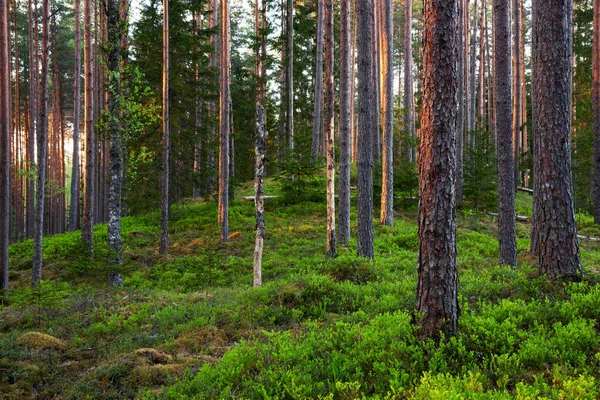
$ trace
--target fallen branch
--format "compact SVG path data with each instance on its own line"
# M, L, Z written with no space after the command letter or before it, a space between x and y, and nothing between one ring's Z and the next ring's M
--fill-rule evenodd
M245 196L241 199L244 201L255 201L255 196ZM268 196L264 195L266 196L261 196L262 200L263 199L275 198L279 196Z
M528 188L524 187L518 187L517 190L520 191L525 192L529 194L533 195L534 192L533 189Z
M529 222L529 217L527 216L516 215L516 220L520 222ZM490 212L487 214L491 216L497 218L499 214Z

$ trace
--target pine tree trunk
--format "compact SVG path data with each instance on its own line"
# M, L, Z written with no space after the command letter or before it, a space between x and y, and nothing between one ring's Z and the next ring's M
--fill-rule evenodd
M32 273L32 287L38 287L42 276L42 243L44 223L44 214L47 150L48 114L48 93L47 89L48 77L49 37L50 0L43 0L42 5L42 54L40 88L40 107L39 105L40 125L38 130L37 151L37 176L35 220L34 243L34 249Z
M464 5L464 0L459 0L458 9L458 47L459 51L458 58L458 80L457 84L458 102L456 132L456 172L455 195L457 205L463 202L463 144L466 110L465 75L466 61L464 45L466 42L464 22L465 21L464 14L466 11Z
M403 106L404 110L404 128L405 136L412 139L414 136L414 104L413 59L412 36L412 0L406 0L405 5L404 47L404 102ZM416 161L415 148L412 144L409 146L404 146L407 153L407 159L411 162Z
M383 102L384 118L383 135L382 158L382 186L380 219L380 223L387 226L392 226L394 221L393 208L394 193L393 164L393 112L394 106L393 101L394 97L393 90L394 77L393 74L393 12L391 0L384 0L381 17L383 25L381 42L382 44L381 55L384 89Z
M10 97L10 59L9 44L10 40L9 27L9 5L8 0L0 0L0 288L2 291L1 295L8 297L9 265L9 242L10 206L10 157L11 139L10 120L11 116Z
M520 58L521 94L522 99L521 101L522 137L521 141L522 145L521 154L525 155L529 152L528 135L527 123L528 119L527 110L527 92L526 87L525 64L525 33L524 1L520 0L520 24L521 28L520 33L521 33L520 44ZM530 170L528 169L523 172L523 185L528 188L530 184Z
M373 29L372 24L372 0L356 0L357 24L357 36L361 38L358 42L358 140L358 172L357 195L358 220L357 233L357 252L358 256L374 259L373 232L373 179L372 175L373 167L373 139L374 135L373 116L374 110L372 77L373 71L372 42Z
M80 84L81 66L81 39L80 0L75 0L74 6L75 8L75 43L74 60L75 64L74 75L74 101L73 124L73 147L70 195L71 201L70 203L68 228L71 232L79 229L79 204L80 194L79 185L80 181L79 174L79 143L81 100L81 88Z
M515 196L513 152L512 107L511 84L511 54L510 31L510 5L509 0L493 0L493 14L495 30L495 45L494 52L496 96L495 98L497 114L495 129L497 138L498 179L498 230L500 250L500 265L517 266L516 251Z
M325 108L324 117L326 165L327 170L326 174L327 222L326 254L332 257L336 257L335 213L335 156L334 137L335 133L334 128L334 109L335 105L334 100L335 87L333 66L334 60L334 23L333 0L325 0L324 14L325 36L324 52L325 58Z
M476 75L477 53L478 14L478 4L479 0L473 0L474 5L473 14L473 22L470 49L470 53L471 59L469 67L470 67L469 80L469 97L470 101L468 107L468 131L469 129L468 138L468 146L472 146L473 142L472 136L475 129L476 103Z
M593 85L593 102L594 122L593 127L595 140L594 145L595 162L594 183L594 220L596 224L600 224L600 0L594 0L593 11L593 65L592 69Z
M109 262L117 266L123 265L122 250L121 223L121 202L123 167L123 156L122 135L120 119L121 115L121 46L123 29L119 7L119 0L108 0L108 41L106 45L108 49L108 65L109 76L108 101L110 117L110 173L108 214L109 212L108 231ZM108 277L108 286L123 286L123 275L118 271L110 271Z
M313 158L319 153L319 149L321 128L321 115L323 107L322 103L323 85L323 40L324 0L317 0L318 5L317 20L316 72L314 106L312 143L311 152Z
M352 162L357 163L358 157L358 134L357 129L358 124L356 115L355 100L355 96L357 88L355 83L357 58L356 56L357 48L356 42L357 34L357 20L356 3L355 1L352 16L351 15L352 26L351 49L352 47L350 63L351 64L350 75L350 106L351 142L351 154Z
M479 47L479 74L478 78L479 82L478 91L478 125L480 130L483 131L486 129L485 112L485 67L486 63L485 56L484 40L487 35L487 30L485 29L487 18L487 8L485 2L482 1L480 28Z
M221 55L220 84L220 140L219 163L219 197L218 206L219 222L221 226L221 242L228 242L228 212L229 190L229 137L230 125L229 112L230 86L229 81L230 77L229 66L230 68L229 53L229 0L221 0L221 44L220 51Z
M447 337L456 335L459 309L457 292L458 286L458 275L456 261L456 217L454 191L455 175L457 89L458 85L458 0L426 0L424 5L423 98L419 167L420 177L420 195L418 225L419 244L417 300L418 322L421 337L439 341L441 332Z
M372 90L373 101L372 114L373 137L372 141L373 161L376 165L380 160L380 142L381 138L380 119L381 115L380 92L380 79L379 50L379 25L378 4L380 0L372 0L371 21L371 28L372 32L371 37L372 42L371 46L372 56L372 72L371 76L373 89Z
M292 152L294 149L294 67L294 0L287 0L287 60L287 95L288 93L287 122L288 147Z
M37 49L34 31L34 27L36 27L33 11L32 0L28 0L28 25L29 59L29 127L28 148L29 162L27 168L28 172L32 171L34 163L35 141L37 134L37 54ZM34 231L34 211L35 183L33 179L27 179L27 186L26 225L26 237L29 238L33 237Z
M515 189L518 187L520 178L519 165L519 159L522 147L520 142L521 136L520 134L522 125L521 110L521 65L520 40L521 36L520 15L520 0L512 0L512 13L514 29L513 30L513 81L514 90L513 97L514 101L513 114L513 137L514 171L514 179Z
M207 169L208 175L207 188L208 194L213 195L215 191L215 178L216 174L215 167L215 161L216 157L215 152L216 128L215 124L211 124L208 142ZM216 73L218 67L218 63L220 43L219 34L215 32L211 37L212 52L210 56L210 61L211 69ZM218 17L219 11L219 0L209 0L211 15L209 16L208 23L209 29L215 29L218 25L219 21ZM216 102L214 100L210 100L208 107L209 118L210 117L214 118L217 112Z
M535 111L536 127L534 133L537 137L535 147L536 159L534 198L538 199L534 223L537 228L539 272L548 276L550 280L563 279L579 279L582 273L579 254L573 197L573 190L571 164L571 153L572 57L572 31L573 3L568 0L535 0L533 34L535 38L533 50L535 69L533 87L535 95L533 101Z
M85 95L84 102L84 110L86 145L85 147L86 155L85 192L82 233L82 242L87 244L89 252L93 252L93 233L95 206L95 190L96 170L94 122L94 79L92 39L92 17L91 0L84 0L84 91Z
M350 43L351 39L350 26L350 0L341 0L340 23L340 95L339 103L340 145L339 176L339 190L338 229L337 236L339 244L346 244L350 238L350 173L351 151L351 129L352 125L351 120L351 98L350 91L352 83L351 80L351 54Z
M161 192L162 192L161 207L161 232L159 254L168 254L168 223L170 207L169 201L170 163L169 159L170 157L169 109L169 17L168 10L169 0L163 0L163 102L162 111L163 133L163 176Z
M256 235L254 257L254 265L253 286L257 287L262 285L262 261L264 242L266 235L264 209L264 197L263 182L265 173L267 137L266 126L266 115L264 107L257 101L256 108L255 156L255 207L256 229Z
M200 79L199 73L201 61L197 59L195 67L195 90L196 94L195 99L195 134L194 155L193 172L194 170L193 198L199 198L201 194L200 181L200 175L202 170L201 166L202 144L201 134L202 114L202 102L199 89ZM202 26L201 14L198 12L194 14L195 28L196 33L198 34ZM197 52L202 51L198 47Z

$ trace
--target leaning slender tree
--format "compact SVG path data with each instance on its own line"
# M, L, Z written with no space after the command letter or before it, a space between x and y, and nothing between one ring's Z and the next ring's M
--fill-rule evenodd
M535 178L534 193L535 204L533 219L533 228L537 237L538 268L540 273L547 275L549 279L579 279L582 273L580 261L574 203L571 163L572 64L572 32L573 2L569 0L534 0L533 5L533 29L534 43L532 51L534 60L533 87L533 103L535 124L534 169Z
M458 275L456 261L456 216L454 191L455 173L457 92L458 84L458 0L424 0L423 62L423 106L421 120L421 138L419 146L419 191L418 233L419 239L417 303L418 321L421 337L439 340L442 332L446 337L457 334L458 316Z
M9 29L9 4L8 0L0 0L0 289L2 289L4 296L8 297L8 264L10 209L10 137L11 133L10 128L10 79L9 44L10 40Z
M495 127L497 142L498 172L498 228L500 251L500 264L505 265L516 266L517 262L516 255L515 196L513 149L513 124L511 86L511 54L510 31L510 7L509 0L493 0L494 36L495 41L494 52L494 60L495 106L496 110Z
M169 163L170 148L169 127L169 23L168 6L169 0L163 0L163 94L162 114L163 132L163 178L161 192L162 196L161 203L161 230L159 254L168 254L168 232L169 206L169 177L170 172Z
M356 0L356 6L357 22L358 50L358 157L357 163L358 167L357 202L358 214L357 237L357 252L358 256L374 259L373 230L373 179L372 175L373 167L373 97L372 75L373 71L372 44L372 6L373 0Z

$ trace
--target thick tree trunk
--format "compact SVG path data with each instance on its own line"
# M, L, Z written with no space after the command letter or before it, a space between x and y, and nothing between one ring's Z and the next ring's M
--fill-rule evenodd
M456 122L458 75L458 0L426 0L424 8L423 108L422 112L419 168L420 180L420 193L418 225L419 243L417 299L418 322L421 337L439 340L441 332L447 337L456 335L459 309L457 292L458 286L458 275L456 261L456 217L454 191L455 176Z
M519 167L519 159L521 152L520 134L522 125L521 110L521 65L520 41L521 37L520 12L520 0L512 0L512 13L514 29L513 30L513 73L514 78L513 82L514 90L513 97L514 101L513 112L513 143L514 165L514 179L515 189L518 187L520 178Z
M334 72L333 66L334 62L334 21L333 0L325 0L324 20L325 24L325 43L324 47L325 57L325 110L324 117L326 164L327 170L326 174L327 218L327 226L326 255L336 257L335 214L335 184L334 180L335 176L334 117L334 95L335 91Z
M339 172L339 181L338 238L339 244L346 244L350 238L350 173L351 151L351 130L352 126L351 119L352 114L351 109L351 58L350 43L351 39L350 28L350 0L341 0L340 23L340 97L339 101L340 147Z
M10 41L9 28L9 5L8 0L0 0L0 289L2 289L0 296L8 297L9 267L9 242L10 206L10 161L11 137L10 120L11 116L10 97L10 58L9 45Z
M27 169L30 173L34 164L35 142L37 135L37 77L38 73L37 62L37 49L34 30L37 26L35 22L33 11L32 0L28 0L28 15L29 59L29 135L27 144L28 148L29 161ZM35 183L33 179L28 179L27 184L26 227L26 237L29 238L33 237L34 231L34 211Z
M48 93L47 89L48 77L49 37L50 0L43 0L42 5L42 53L41 66L39 120L40 124L38 131L37 150L37 179L34 240L34 249L32 273L32 287L37 288L42 276L42 262L43 258L42 243L44 223L44 214L47 150L48 114Z
M117 266L123 265L122 251L121 222L121 202L123 167L123 154L122 135L120 119L121 115L121 77L120 73L121 63L121 45L123 28L120 19L119 0L108 0L108 41L106 45L108 49L108 68L109 74L108 101L110 117L110 173L108 214L109 212L108 231L109 262ZM108 286L123 286L123 275L118 271L110 271L108 277Z
M535 147L536 159L534 198L538 199L533 222L537 229L539 270L540 274L546 274L549 279L579 279L582 273L579 255L571 173L571 135L572 75L572 32L573 2L568 0L535 0L533 34L535 38L533 50L534 58L534 103L536 126L534 133L537 137Z
M221 0L221 44L220 51L221 55L220 84L220 140L219 163L219 191L218 212L219 222L221 226L221 242L228 242L228 212L229 190L229 138L230 122L229 115L230 83L229 85L230 74L229 70L230 66L229 53L230 49L229 44L229 0Z
M317 20L317 42L316 55L316 68L314 108L312 135L312 142L311 153L314 159L319 152L319 150L321 127L321 118L323 106L322 102L323 88L323 36L324 4L324 0L317 0L318 5Z
M358 41L358 90L359 94L358 103L358 170L357 197L358 218L357 235L357 252L358 256L374 259L373 232L373 179L372 175L373 165L373 143L374 132L373 119L373 92L375 88L372 85L373 62L372 53L372 0L356 0L357 24L357 35L362 39Z
M263 182L265 173L267 137L266 126L266 116L264 107L257 101L256 108L256 113L255 154L255 207L256 229L256 235L254 257L254 264L253 287L261 286L262 282L262 260L264 241L266 236L264 210L264 197Z
M85 147L86 157L85 192L82 233L82 242L88 246L89 253L93 251L93 235L95 204L96 156L95 148L94 119L94 79L92 39L92 17L91 0L84 0L84 91L85 95L84 102L84 110L86 145Z
M393 86L394 81L393 72L393 12L391 0L384 0L384 5L381 17L383 24L382 34L381 65L383 73L384 88L383 103L384 116L383 135L382 158L382 187L380 217L380 223L388 226L392 226L394 221L393 208L394 191L393 166L393 115L394 101Z
M460 204L463 200L463 143L465 123L466 107L465 79L466 57L466 51L463 46L466 42L464 22L465 21L464 14L466 11L464 5L464 0L459 0L458 9L458 47L459 51L458 58L458 80L457 84L458 102L456 132L456 174L455 193L456 205Z
M73 147L70 195L70 202L68 228L71 232L79 229L80 225L79 220L80 200L79 153L80 146L79 139L80 128L81 96L81 58L80 54L81 50L80 0L75 0L75 46L74 57L75 61L74 78L74 101L73 124Z
M170 207L169 198L170 166L169 157L170 159L169 106L169 63L170 59L169 54L169 17L168 10L169 0L163 0L163 95L162 113L163 133L163 176L161 192L162 192L161 207L161 232L159 254L168 254L168 223Z
M594 122L593 126L595 142L594 143L595 164L594 183L594 220L596 224L600 224L600 0L594 0L593 17L593 65L592 69L593 83L593 100Z
M513 136L512 124L511 69L510 16L510 7L509 0L493 0L494 9L493 14L495 29L495 46L494 50L496 106L497 114L495 129L497 137L498 178L498 230L500 250L500 265L516 266L517 262L516 255L515 196L513 152L512 140Z

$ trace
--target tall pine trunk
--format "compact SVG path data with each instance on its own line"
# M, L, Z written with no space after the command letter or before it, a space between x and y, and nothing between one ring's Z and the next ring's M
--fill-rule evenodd
M375 89L372 85L373 64L372 49L372 0L356 0L357 23L358 49L358 160L357 206L358 210L357 243L357 255L371 259L374 258L373 233L373 179L372 175L373 165L373 139L374 135L373 116L373 93Z
M533 27L534 43L532 51L534 58L533 102L535 125L534 134L536 138L534 152L535 172L534 199L537 199L533 222L537 237L538 268L540 273L547 275L549 279L579 279L582 273L580 261L576 227L571 164L572 60L572 34L573 2L568 0L535 0L533 4L534 10L534 23Z
M383 74L383 82L384 92L382 97L383 101L384 122L383 127L382 166L382 189L381 198L380 221L382 225L392 226L394 221L393 208L394 193L393 164L393 115L394 101L393 86L394 81L393 72L393 12L391 0L382 0L383 2L381 17L383 27L381 40L382 46L380 59L382 63L381 67Z
M121 204L123 169L123 156L122 133L120 118L121 114L121 46L123 29L120 12L119 0L108 0L108 41L106 45L108 50L108 69L109 73L108 102L110 117L110 179L109 183L108 228L109 261L117 267L123 264L121 227ZM108 279L109 286L123 286L123 275L117 270L109 272Z
M512 106L511 87L511 54L510 31L510 5L509 0L493 0L493 14L495 30L495 46L494 51L495 75L494 79L495 85L495 99L497 114L495 125L497 141L498 175L498 230L500 250L500 264L513 266L517 265L516 253L515 196L513 152Z
M521 102L522 98L521 93L521 63L520 42L521 38L520 9L520 0L513 0L512 8L513 26L513 75L514 79L513 82L514 90L513 97L514 101L513 114L513 126L514 170L514 182L515 188L518 186L520 177L519 168L519 159L521 152L522 145L520 140L521 136L522 119L521 114Z
M420 179L419 184L420 194L418 224L419 245L417 301L418 321L421 337L439 340L442 332L447 337L456 335L458 320L458 275L456 261L456 216L454 190L455 174L457 89L458 85L458 0L425 0L424 9L423 90L419 168Z
M34 18L33 7L33 0L28 0L28 26L29 60L29 128L27 145L27 149L29 157L27 169L31 172L34 164L35 142L37 134L37 78L38 74L37 57L37 49L34 30L38 28ZM33 179L28 179L27 183L26 218L26 237L29 238L33 237L34 231L34 211L35 183Z
M10 59L9 44L10 40L9 29L9 4L8 0L0 0L0 287L5 297L8 297L9 264L9 235L10 213L10 153L11 139L10 120L11 116L10 105Z
M230 120L229 116L230 110L229 104L230 94L230 60L229 33L230 35L229 20L229 0L221 0L221 44L220 51L221 55L220 64L220 138L219 165L219 184L218 215L221 228L221 242L228 242L228 213L229 191L229 142Z
M96 197L95 191L96 169L96 159L95 144L96 140L94 132L94 80L92 30L92 17L91 0L84 0L84 94L85 92L84 103L85 135L86 137L85 150L86 154L85 193L82 232L82 242L87 245L89 252L93 252L93 232Z
M168 223L170 207L169 200L169 192L170 170L169 160L170 156L169 117L169 23L169 17L168 10L169 0L163 0L163 76L163 98L162 109L163 143L163 175L161 191L162 195L161 202L161 230L159 254L168 254Z
M456 203L459 204L463 201L463 143L465 123L466 107L466 100L465 85L466 51L463 46L466 42L466 38L464 34L465 30L465 20L464 15L466 11L464 5L464 0L459 0L458 9L458 46L459 50L458 59L458 81L457 85L458 101L456 129L456 174L455 193Z
M350 173L351 151L351 130L352 126L351 119L352 115L351 108L351 54L350 43L351 39L350 26L350 0L341 0L340 23L340 96L339 103L340 146L339 179L338 237L339 244L346 244L350 238Z
M287 95L288 93L287 120L288 147L293 153L294 147L294 0L288 0L287 9L287 62Z
M323 88L323 46L324 4L324 0L317 0L318 5L317 20L317 33L316 64L315 87L314 110L313 118L311 156L312 155L314 159L319 152L319 150L321 127L321 118L323 106L322 102Z
M600 0L594 0L593 17L593 65L592 69L593 83L593 100L594 122L593 126L595 142L594 143L595 164L594 181L594 220L596 224L600 224Z
M334 117L334 109L335 105L334 100L335 87L333 66L334 62L334 21L333 0L325 0L325 14L324 18L325 26L325 43L324 47L325 59L325 111L324 115L326 166L327 170L326 174L327 218L327 229L326 254L335 258L336 252L335 213L335 184L334 180L335 176Z
M37 178L34 240L34 250L32 272L32 287L38 287L42 276L42 261L43 257L42 244L44 221L45 187L46 179L48 116L48 80L49 36L50 0L43 0L42 5L42 48L40 90L39 118L40 124L38 131L37 150Z
M476 74L477 52L478 15L478 4L479 0L473 0L474 5L472 22L473 20L472 32L470 46L470 56L471 58L469 66L470 70L469 75L469 85L468 83L469 96L468 113L467 122L469 134L467 135L469 139L468 142L468 146L472 146L473 142L472 134L475 129L476 103Z
M80 125L81 99L81 39L80 0L75 0L74 9L75 7L75 43L74 60L75 64L74 71L74 100L73 123L73 147L70 195L71 200L70 202L68 228L70 232L79 229L80 192L79 161L79 153L80 145L79 141Z
M407 153L407 158L410 163L416 160L415 148L412 143L412 139L415 133L414 118L414 105L413 58L412 35L412 0L406 0L405 5L404 47L404 101L403 105L404 111L404 131L405 137L411 139L411 143L408 147L405 144L404 148Z

